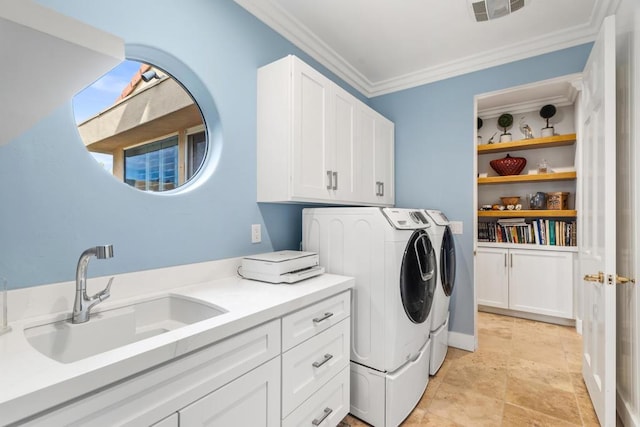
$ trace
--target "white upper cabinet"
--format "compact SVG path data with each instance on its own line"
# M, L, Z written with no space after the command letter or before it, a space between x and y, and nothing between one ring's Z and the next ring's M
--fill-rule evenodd
M393 177L394 125L346 91L294 56L291 55L258 69L257 172L258 202L309 202L360 205L392 206L394 202Z
M124 58L124 41L119 38L37 4L30 0L3 0L0 9L0 56L4 64L0 68L0 91L2 98L0 105L0 145L7 143L28 129L65 102L70 101L74 95L121 62Z

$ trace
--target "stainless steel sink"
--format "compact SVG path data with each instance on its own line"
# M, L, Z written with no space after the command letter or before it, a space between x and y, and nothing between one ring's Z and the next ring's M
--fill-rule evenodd
M70 363L173 330L226 313L226 310L214 305L181 296L169 295L162 297L92 314L90 321L79 324L72 324L70 320L59 321L24 329L25 337L32 346L41 353L50 358L63 363Z

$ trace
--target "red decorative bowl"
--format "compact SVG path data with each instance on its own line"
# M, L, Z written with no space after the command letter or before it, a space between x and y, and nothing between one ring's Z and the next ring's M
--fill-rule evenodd
M490 165L492 169L502 176L509 175L518 175L523 170L526 165L526 159L522 157L511 157L508 153L507 156L503 158L490 161Z

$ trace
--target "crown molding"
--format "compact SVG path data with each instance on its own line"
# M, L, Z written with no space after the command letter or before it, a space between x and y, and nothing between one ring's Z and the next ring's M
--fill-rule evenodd
M364 95L369 98L404 90L441 80L536 56L594 41L604 17L614 13L621 0L603 0L597 2L589 23L563 30L523 42L513 44L505 48L495 49L468 56L449 62L378 82L371 82L351 64L327 45L304 25L271 0L233 0L238 4L313 58Z

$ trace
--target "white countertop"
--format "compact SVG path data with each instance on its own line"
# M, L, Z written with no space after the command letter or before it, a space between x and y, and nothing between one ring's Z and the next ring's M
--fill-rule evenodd
M49 322L56 316L50 315L20 319L11 322L12 331L0 337L0 424L11 423L82 395L90 391L109 384L194 350L346 290L353 286L353 278L325 274L291 285L276 285L231 277L163 290L159 292L100 304L93 312L119 307L138 300L169 294L180 295L198 299L223 308L228 312L221 315L68 364L58 362L41 354L28 343L22 331L26 328Z

